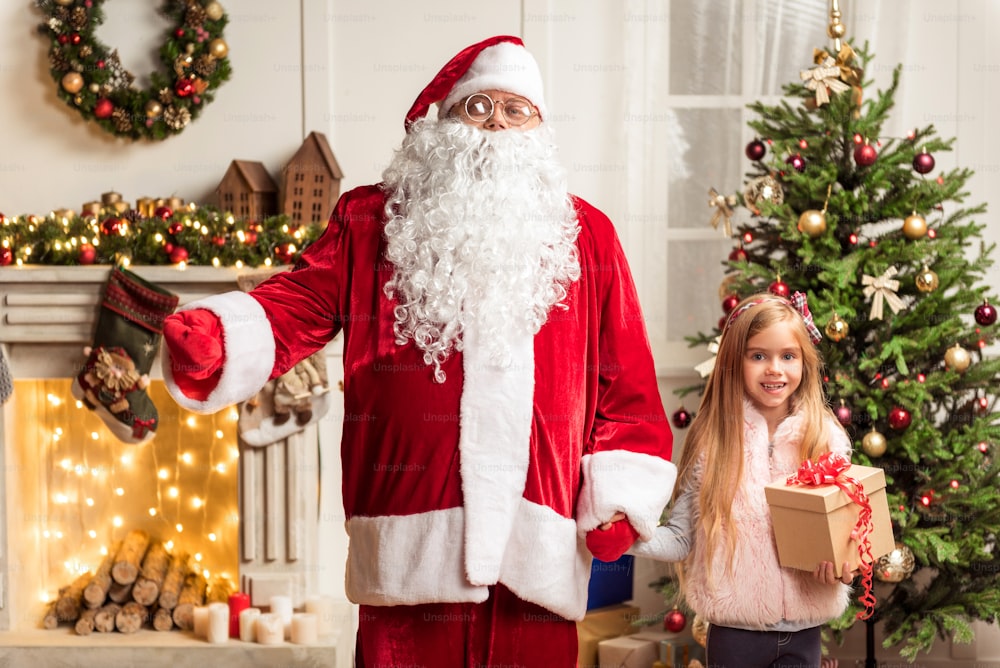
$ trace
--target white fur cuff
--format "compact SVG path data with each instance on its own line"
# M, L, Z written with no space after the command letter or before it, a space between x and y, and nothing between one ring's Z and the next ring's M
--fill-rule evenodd
M578 501L577 520L579 531L584 534L606 522L617 512L624 512L642 540L650 540L673 490L677 472L674 463L659 457L625 450L609 450L582 457L583 483Z

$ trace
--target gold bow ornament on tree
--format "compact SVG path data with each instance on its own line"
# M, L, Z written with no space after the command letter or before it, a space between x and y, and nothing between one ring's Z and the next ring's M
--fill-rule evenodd
M840 93L853 88L853 101L856 108L854 114L855 119L859 116L862 99L862 85L863 70L853 65L855 54L849 45L844 43L835 58L822 49L814 49L814 62L818 66L810 70L801 70L800 75L807 89L815 91L815 97L806 101L807 108L814 109L830 101L829 92Z
M714 338L707 346L708 350L713 356L707 360L698 364L694 368L702 378L707 378L713 371L716 363L719 346L721 339L721 335Z
M737 203L735 196L726 197L718 193L714 188L710 188L708 192L710 196L709 203L710 208L715 206L716 210L710 222L714 229L718 229L721 218L724 225L724 232L727 237L732 237L733 233L731 219L734 214L733 208Z
M900 285L899 281L892 278L898 271L895 266L890 266L880 277L874 277L866 274L862 275L863 292L866 298L872 300L869 319L883 319L883 302L887 302L894 313L898 313L903 307L904 303L896 293Z

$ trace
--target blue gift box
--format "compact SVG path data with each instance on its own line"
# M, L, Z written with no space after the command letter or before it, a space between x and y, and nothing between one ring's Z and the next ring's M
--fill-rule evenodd
M633 583L634 557L630 555L625 555L614 562L604 562L597 560L593 560L588 590L588 610L622 603L633 598Z

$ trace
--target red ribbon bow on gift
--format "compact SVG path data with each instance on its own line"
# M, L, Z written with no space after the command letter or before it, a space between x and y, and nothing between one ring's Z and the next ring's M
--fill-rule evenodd
M817 486L835 484L854 502L861 508L857 522L850 537L858 542L859 564L864 592L858 601L865 606L865 610L857 613L857 620L867 620L873 615L876 601L872 591L873 556L871 552L870 535L873 529L872 510L868 497L859 481L845 474L851 465L849 459L842 455L828 452L820 456L816 461L809 460L803 461L797 472L787 479L786 485Z

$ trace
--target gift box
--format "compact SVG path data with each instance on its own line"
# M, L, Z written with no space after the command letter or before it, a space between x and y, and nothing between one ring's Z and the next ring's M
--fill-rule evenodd
M658 649L657 642L630 636L628 637L619 637L601 641L598 646L599 668L650 668L654 662L658 660Z
M583 620L577 622L578 640L578 668L596 668L598 664L598 648L601 641L626 635L633 629L633 625L640 616L640 610L637 606L621 605L614 605L588 611Z
M704 648L690 637L685 638L662 639L659 644L659 660L668 668L687 668L692 660L704 661Z
M603 562L596 559L592 560L591 575L588 586L588 610L605 607L626 602L633 598L633 575L634 557L630 555L625 555L613 562Z
M779 561L782 566L809 571L813 571L821 560L834 563L836 575L840 578L842 563L847 562L853 571L860 564L859 545L852 537L862 507L835 483L816 486L786 483L782 481L765 486L765 495L770 508ZM874 560L894 549L895 545L886 497L884 472L881 468L852 465L839 475L859 481L871 504L873 528L868 538Z

